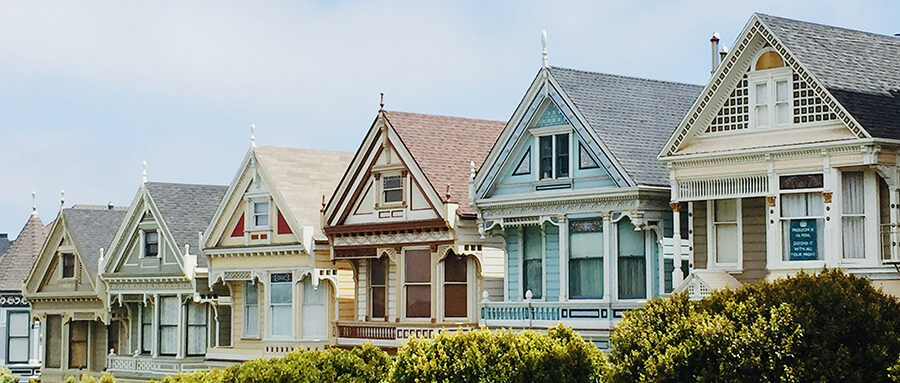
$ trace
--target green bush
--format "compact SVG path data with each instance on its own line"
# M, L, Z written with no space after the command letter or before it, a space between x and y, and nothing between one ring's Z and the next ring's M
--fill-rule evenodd
M5 366L0 366L0 383L15 383L19 382L20 377L14 374Z
M762 282L743 286L735 290L718 291L700 302L690 302L685 295L677 295L665 300L654 300L638 310L627 313L612 335L611 367L606 375L611 382L710 382L714 381L755 382L890 382L889 370L900 357L900 303L872 287L867 279L845 274L837 270L826 270L816 275L801 274L771 283Z
M411 338L400 348L388 381L393 383L418 382L599 382L606 357L593 344L586 342L576 333L569 328L559 325L550 329L546 335L531 331L515 333L507 330L493 331L482 329L470 331L442 332L432 339Z

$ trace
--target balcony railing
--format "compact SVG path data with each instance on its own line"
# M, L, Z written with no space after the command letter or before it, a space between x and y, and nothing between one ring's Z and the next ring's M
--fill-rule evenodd
M481 304L481 324L491 327L503 327L544 328L557 322L561 322L581 328L596 329L611 329L615 322L621 319L623 312L640 306L641 302L625 302L612 304L600 302L545 302L486 302Z
M107 370L118 376L140 376L159 377L176 374L180 372L187 372L208 369L203 361L203 357L190 357L183 359L176 359L169 357L160 357L154 358L148 355L140 355L136 356L107 354Z
M351 340L400 341L405 340L411 336L424 337L431 337L437 332L443 330L454 331L460 329L470 329L476 326L474 323L455 323L451 324L447 323L438 324L428 323L399 323L377 322L339 322L336 324L338 337L340 339Z
M881 234L881 246L882 260L890 262L900 262L900 243L897 242L900 240L900 225L882 224L880 228Z

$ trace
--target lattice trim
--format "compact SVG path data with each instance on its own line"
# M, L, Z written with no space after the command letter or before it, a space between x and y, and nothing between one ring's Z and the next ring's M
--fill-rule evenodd
M710 125L706 128L706 133L724 132L747 129L749 126L749 97L748 76L745 74L722 106Z

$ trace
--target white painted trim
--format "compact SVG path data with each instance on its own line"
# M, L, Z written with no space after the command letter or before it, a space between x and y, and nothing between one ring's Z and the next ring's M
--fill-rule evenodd
M743 268L743 239L742 198L734 198L736 209L737 241L737 259L735 263L720 263L717 259L717 240L715 226L717 223L715 219L715 200L707 200L707 246L707 269L721 270L725 271L740 272Z

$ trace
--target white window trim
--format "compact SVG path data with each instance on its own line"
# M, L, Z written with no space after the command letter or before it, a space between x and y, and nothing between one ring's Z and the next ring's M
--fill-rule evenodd
M768 130L788 128L793 125L793 119L792 72L789 66L755 71L751 71L748 75L748 92L750 129L761 130ZM788 122L780 124L777 123L777 119L775 107L777 103L777 81L787 81L788 87L788 97L787 101L789 112ZM759 126L756 116L756 85L765 82L767 85L767 99L768 115L770 123L765 126ZM753 62L755 63L762 54L761 52Z
M609 247L606 243L601 250L601 258L604 269L603 276L604 289L602 298L575 298L571 297L569 282L569 262L571 259L571 249L569 224L571 221L592 220L601 220L602 234L604 238L604 242L608 242L607 231L607 222L610 218L609 216L597 215L598 216L572 217L566 217L562 220L563 224L560 228L560 232L563 233L563 225L565 229L565 236L560 235L560 252L565 255L562 258L560 274L562 279L564 279L564 283L561 287L561 295L560 300L564 301L582 303L605 303L609 302L611 296L606 286L610 271L607 266L609 262L607 252ZM565 300L562 299L563 291L565 292ZM565 239L565 245L563 250L563 243L562 239ZM563 274L566 277L562 278Z
M467 289L466 300L466 308L467 316L463 317L454 317L446 316L445 312L446 308L445 301L445 286L449 283L455 285L461 285L464 283L458 282L446 282L445 277L445 264L446 256L440 263L438 273L438 283L440 288L436 295L438 296L438 318L442 321L467 321L471 318L475 317L475 310L477 310L473 293L476 290L475 277L476 279L475 270L476 265L473 257L465 256L466 268L466 280L465 284ZM446 255L448 257L457 256L455 253Z
M66 281L75 280L78 273L77 258L74 253L68 252L59 253L58 259L60 274L60 280ZM68 277L65 276L65 258L67 255L71 255L73 262L73 271L72 276Z
M531 302L544 302L547 296L546 273L547 258L546 251L546 235L544 227L543 228L544 223L539 223L538 227L541 233L541 253L542 289L540 298L532 298ZM519 260L519 291L520 289L519 299L524 301L526 292L524 275L525 267L525 230L527 226L533 226L531 225L527 225L525 226L520 226L520 230L519 251L520 255Z
M244 283L242 290L242 320L241 339L260 339L260 330L259 325L261 322L259 318L260 314L260 306L261 298L259 292L259 283L253 280L248 281L243 281ZM248 292L247 286L250 284L256 285L256 304L257 328L255 334L251 334L248 330L247 326L248 310L247 296Z
M737 236L737 259L735 263L721 263L717 261L717 242L715 226L715 200L707 200L707 234L708 238L707 249L707 261L708 269L713 269L725 271L738 272L743 271L743 245L742 198L734 198L736 202Z
M390 208L403 206L406 200L408 187L407 186L407 180L409 177L404 176L403 172L386 172L380 173L379 177L376 181L378 185L378 198L380 203L379 207ZM400 181L400 185L401 197L399 201L393 201L387 202L384 198L384 183L387 177L399 177Z
M618 219L613 222L610 217L610 229L611 254L606 258L610 258L608 271L605 271L606 275L610 280L609 286L612 291L604 291L605 297L609 297L609 302L628 302L632 303L636 302L640 303L647 302L655 296L652 287L652 280L656 274L652 272L651 263L651 256L658 256L658 254L652 254L652 249L651 238L649 234L649 230L641 230L644 236L645 254L645 272L646 298L620 298L618 290L619 282L618 270L619 248L618 235L619 227L618 223L625 218L632 219L626 214L622 213Z
M435 315L436 295L435 291L436 269L435 258L430 246L414 246L403 248L401 253L398 272L399 276L400 292L400 299L398 299L400 306L400 316L405 321L412 322L431 323L431 319L436 317ZM406 254L408 250L428 250L430 253L430 269L431 275L429 284L431 293L430 309L431 314L427 317L407 317L407 304L406 299L407 295L406 288L407 285L405 272ZM425 285L420 283L419 285Z
M530 132L533 138L532 147L532 169L534 180L538 182L553 182L563 180L571 180L573 177L573 151L574 131L570 125L561 125L559 126L553 126L531 129ZM568 144L569 148L568 162L569 174L566 178L556 178L556 134L568 134L569 140ZM551 136L552 156L553 162L551 166L552 178L541 178L540 161L540 138Z
M296 334L295 325L295 321L298 297L297 296L296 275L290 270L273 270L266 274L266 279L264 283L265 301L265 336L263 340L293 340ZM271 278L272 274L286 274L291 274L291 282L289 282L291 289L291 308L290 312L291 324L290 326L291 334L287 335L272 335L273 328L272 323L273 319L271 297L272 292L271 285L272 285ZM287 282L278 282L281 283L289 283Z
M272 204L270 198L249 198L248 217L250 217L250 224L247 226L254 230L269 230L272 226ZM257 214L255 210L256 204L264 203L268 204L268 223L265 225L257 225L256 220Z
M824 213L822 217L825 223L823 229L825 246L821 250L823 260L806 260L788 261L784 260L784 247L783 222L787 219L781 214L782 200L781 196L785 194L804 193L821 193L831 190L836 181L836 173L828 169L819 168L799 171L772 174L776 199L776 205L769 208L774 210L775 214L771 216L770 220L774 220L775 227L771 227L775 240L772 246L773 250L773 257L767 260L767 268L771 270L793 270L805 268L822 268L826 266L834 255L830 248L828 237L833 224L832 220L826 219L830 212L826 207L835 205L833 199L831 204L823 204ZM796 189L780 189L780 177L807 174L823 174L823 188ZM792 217L788 219L820 218L818 217Z

